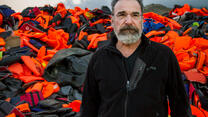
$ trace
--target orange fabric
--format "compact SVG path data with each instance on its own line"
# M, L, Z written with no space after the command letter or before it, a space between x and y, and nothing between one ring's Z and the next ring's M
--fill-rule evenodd
M205 8L200 9L205 13L208 13L208 10Z
M23 71L24 71L23 75L28 76L32 76L32 71L24 64L22 64Z
M158 22L159 22L165 25L166 26L170 26L171 29L180 29L182 26L174 20L163 16L157 14L152 12L147 12L149 13L144 13L143 15L145 20L145 18L151 18L157 21Z
M191 106L192 115L196 116L197 117L206 117L202 111L198 108L192 105Z
M198 69L196 70L199 70L203 68L203 65L205 61L205 56L206 56L204 52L200 51L199 53L198 51L198 56L196 68Z
M4 47L0 47L0 51L6 51L6 48Z
M194 106L199 107L197 108L201 108L201 103L199 99L199 97L195 91L194 93L194 97L193 102Z
M193 13L197 14L199 16L208 16L208 12L207 14L205 10L205 12L201 9L194 8L190 11Z
M57 13L61 14L61 17L64 18L67 13L67 11L64 4L62 3L58 3L56 10L57 11L53 14L55 15L59 14Z
M8 67L9 71L10 71L14 74L12 75L18 75L16 76L23 75L24 72L23 69L22 65L19 63L15 63L13 64Z
M160 37L156 36L152 38L149 39L152 41L158 42L159 43L162 39L164 37Z
M208 117L208 111L207 111L202 108L200 110L202 111L205 116L206 117Z
M189 33L192 29L192 27L189 27L188 29L183 32L183 36L184 36Z
M41 14L37 15L35 19L32 19L40 23L39 25L43 27L45 29L47 29L49 24L49 21L52 20L53 17L49 15L48 15Z
M205 110L201 108L199 108L195 106L190 104L191 111L193 116L198 117L208 117L208 112ZM171 111L168 103L168 115L170 116Z
M188 36L179 36L181 37L177 37L175 41L174 47L174 51L177 51L182 49L186 50L190 48L193 44L192 37Z
M28 103L24 103L22 104L21 104L17 106L15 107L22 112L31 112L30 108Z
M42 76L43 72L43 70L41 66L34 62L30 56L21 56L21 58L24 63L34 74L34 75L38 76Z
M12 18L13 16L14 18L19 20L18 27L20 27L23 22L23 15L22 17L20 12L15 13L11 14Z
M87 38L90 42L90 43L87 48L88 50L92 48L97 48L99 40L100 41L108 40L107 39L107 33L102 33L104 34L94 34L88 35L88 38Z
M23 22L25 22L31 20L31 18L29 17L23 17Z
M79 29L80 26L80 23L79 22L80 18L78 17L73 16L69 16L72 22L72 23L76 23Z
M177 32L173 31L168 31L160 42L162 43L166 41L167 40L171 40L175 41L176 38L180 36L179 35ZM166 40L166 38L167 38L167 39Z
M42 77L32 76L21 76L17 78L19 79L25 83L29 83L29 82L41 80L46 80Z
M43 83L42 82L38 82L36 83L32 86L28 88L25 92L28 93L34 91L42 91L43 85Z
M177 8L174 10L174 14L175 12L176 14L181 16L182 15L186 12L189 11L191 11L191 9L189 5L187 4L183 4L185 5L181 8Z
M62 107L65 108L72 108L72 111L77 112L81 111L80 110L81 102L80 100L74 100L74 101L68 104L63 104Z
M155 36L163 34L165 34L165 31L158 31L152 30L154 31L151 31L144 35L148 38L152 36Z
M4 117L16 117L15 113L12 113L10 114Z
M54 47L55 50L59 50L61 49L68 48L67 42L69 38L69 33L63 32L65 31L61 29L57 30L56 30L52 28L50 28L48 32L47 44L52 47Z
M172 49L174 47L172 47L174 43L174 41L173 40L169 40L162 43L163 44L171 48Z
M26 92L39 91L41 91L43 95L44 98L48 98L50 96L54 93L58 92L60 89L59 85L55 82L50 82L45 81L41 82L38 82L36 83L32 86L27 89Z
M6 100L5 98L5 101L10 102L11 98L7 98Z
M194 38L195 43L196 47L200 50L203 50L208 48L208 40L207 40L203 38Z
M86 32L81 31L79 35L78 40L82 40L84 36L87 36L89 34Z
M6 32L4 31L6 30L0 27L0 33L2 32Z
M207 49L202 52L204 52L206 56L205 61L205 65L208 66L208 49Z
M196 59L195 57L192 57L190 58L186 60L186 59L182 61L179 62L179 64L181 71L183 71L191 69L195 67Z
M3 38L1 36L0 39L0 46L5 46L6 43L5 42Z
M53 94L54 90L53 92L53 85L51 84L49 84L44 87L46 88L43 88L42 93L43 93L43 97L46 98Z
M44 82L44 86L45 85L42 90L43 97L46 98L53 94L54 93L58 92L60 89L59 85L57 83L53 82Z
M32 45L29 41L29 38L24 36L19 37L21 38L21 45L20 46L22 47L27 46L34 50L34 51L38 52L38 49Z
M43 46L39 49L37 56L39 58L41 58L45 56L46 54L46 48L47 47Z
M179 62L185 60L189 60L190 58L190 57L189 53L188 53L184 51L179 51L175 53L175 55L177 59Z
M91 27L99 23L104 23L104 19L100 19L90 24L90 28Z
M188 80L192 82L198 82L203 84L207 83L205 82L207 81L205 76L201 73L196 70L198 69L190 69L192 70L184 71L184 73L185 75Z
M206 66L203 67L203 68L199 70L199 71L205 75L206 76L208 76L208 67Z
M159 42L165 45L166 45L172 49L173 49L175 41L176 38L180 36L179 35L177 32L173 31L168 31L161 39Z
M46 55L47 53L46 47L44 46L42 46L39 50L37 55L37 59L40 63L44 70L48 62L49 61L52 57L49 58L48 61L45 59L45 58L49 56L54 56L50 54Z

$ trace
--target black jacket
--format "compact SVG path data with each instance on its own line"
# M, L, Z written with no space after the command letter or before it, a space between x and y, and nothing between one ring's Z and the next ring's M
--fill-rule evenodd
M120 52L116 49L115 45L117 41L117 37L112 37L111 42L98 50L93 56L89 64L87 73L87 77L84 86L83 98L82 102L81 111L81 117L168 117L168 107L167 100L169 99L171 111L171 117L189 117L191 112L189 107L188 100L184 86L181 76L181 72L176 58L174 54L167 46L148 40L143 34L140 46L139 54L135 62L135 65L129 81L127 77L126 70L124 66L124 58Z

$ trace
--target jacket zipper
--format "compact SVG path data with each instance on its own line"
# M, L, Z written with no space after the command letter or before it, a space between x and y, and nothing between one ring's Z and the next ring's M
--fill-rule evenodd
M127 80L126 87L126 91L127 95L126 93L125 104L125 117L127 117L127 110L128 100L128 96L130 84L130 82L131 81Z
M128 96L130 85L130 80L128 78L126 68L124 62L124 58L122 58L123 68L125 69L124 72L125 72L126 84L125 89L126 87L126 93L124 105L124 117L127 117L127 111L128 107L127 109L128 103Z

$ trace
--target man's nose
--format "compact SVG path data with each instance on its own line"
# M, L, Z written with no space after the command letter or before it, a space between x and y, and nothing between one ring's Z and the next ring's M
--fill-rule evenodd
M133 23L132 18L130 15L127 15L125 21L126 24L132 24Z

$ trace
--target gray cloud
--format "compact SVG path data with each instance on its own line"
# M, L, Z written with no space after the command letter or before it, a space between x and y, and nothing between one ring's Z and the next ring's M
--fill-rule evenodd
M165 7L173 8L175 4L184 5L186 3L190 5L191 5L196 8L207 7L208 3L208 0L143 0L144 5L153 4L151 3L157 4L161 4L167 6ZM78 6L84 9L85 8L93 9L96 8L101 8L102 5L105 5L109 7L110 8L111 8L110 3L111 5L111 0L81 0L81 4L77 5L78 4L72 4L74 3L70 0L66 0L65 4L67 7L68 8L73 8L77 6Z
M74 4L71 0L67 0L65 3L66 8L72 8L72 9L77 6L82 8L83 9L87 8L92 9L97 8L101 8L101 6L105 5L110 7L111 0L101 0L103 1L99 0L95 1L96 0L81 0L81 4Z

